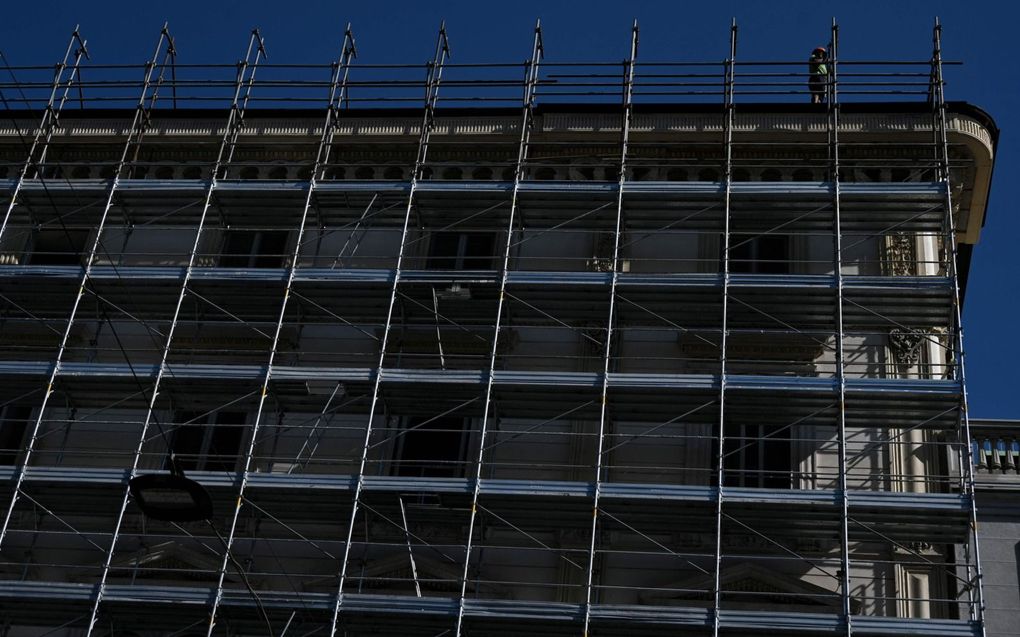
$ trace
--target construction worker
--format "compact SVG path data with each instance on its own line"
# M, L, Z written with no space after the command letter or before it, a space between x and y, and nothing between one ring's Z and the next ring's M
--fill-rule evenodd
M827 52L824 47L819 46L813 50L809 59L809 81L808 85L811 96L811 103L816 104L824 103L825 97L826 80L829 72L826 64Z

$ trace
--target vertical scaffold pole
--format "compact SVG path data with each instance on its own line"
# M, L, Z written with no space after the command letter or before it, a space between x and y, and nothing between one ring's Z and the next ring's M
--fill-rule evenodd
M45 392L27 444L23 461L19 466L15 480L10 503L0 533L0 547L5 538L25 476L26 469L30 462L47 407L54 390L81 301L90 283L90 278L96 255L99 249L106 221L110 213L122 173L128 162L128 155L150 120L149 111L153 108L161 81L153 82L156 70L166 66L168 60L172 55L171 41L167 25L163 25L153 58L145 64L141 95L136 106L132 122L113 177L108 187L104 206L95 231L95 236L83 267L76 295L48 378Z
M215 163L212 167L194 240L161 356L161 361L152 387L147 410L130 470L127 477L128 481L137 475L149 430L155 416L156 403L169 367L167 362L197 256L197 252L204 226L214 195L220 170L226 163L223 158L233 146L243 125L243 114L254 83L257 68L265 54L264 43L259 32L256 28L251 34L244 60L239 62L231 107ZM131 493L125 488L113 533L93 602L89 627L85 637L91 637L97 623L100 606ZM173 450L168 448L167 453L172 454ZM166 433L160 428L161 435Z
M531 58L525 66L525 73L520 138L508 216L506 241L504 245L502 269L493 340L491 349L479 446L475 469L475 476L469 520L459 605L454 637L460 637L462 632L467 588L479 497L483 463L490 415L501 324L505 307L505 297L509 268L510 252L513 240L520 185L523 179L534 118L534 110L540 63L544 55L541 24L538 20L535 27Z
M620 162L617 187L616 216L614 231L613 262L609 294L609 301L603 357L603 367L600 402L600 412L594 472L594 486L593 509L586 575L586 593L583 635L588 637L591 618L591 608L594 601L594 577L598 532L598 516L601 492L605 433L608 416L608 404L609 374L612 366L613 326L616 316L616 296L620 267L620 239L623 216L623 202L630 134L633 111L633 89L636 58L639 41L639 29L636 19L632 26L629 58L625 61L622 94L622 109Z
M954 358L953 363L954 375L960 386L959 417L957 427L961 448L961 466L964 496L969 499L970 511L970 541L964 548L964 557L967 562L969 607L970 619L978 623L981 636L985 635L983 577L977 528L978 524L972 456L970 450L971 438L966 384L961 301L958 266L958 244L953 208L949 151L947 106L945 100L941 42L942 26L936 17L933 35L933 54L932 61L934 74L933 111L938 144L938 179L942 182L944 201L943 239L948 271L953 287L951 326L955 326L953 341Z
M713 592L713 637L719 637L721 624L720 608L721 604L722 530L723 513L725 446L725 398L727 379L728 305L730 276L730 217L732 177L732 140L734 120L734 100L735 62L738 28L734 17L731 23L730 34L730 53L724 68L724 109L723 118L724 172L723 195L724 202L722 272L722 278L719 391L718 445L716 457L716 537Z
M70 89L79 73L82 58L89 59L85 41L81 38L77 25L71 35L62 60L56 66L55 74L49 97L38 127L33 135L33 139L10 196L0 229L1 242L21 191L34 165L36 169L36 174L41 179L42 164L54 131L59 125L59 116L66 101ZM68 70L67 79L63 79ZM40 159L35 159L38 152ZM68 62L73 58L69 68Z
M323 128L317 148L315 163L309 177L297 234L287 273L287 277L274 332L262 381L255 418L252 424L243 465L239 473L240 482L229 531L224 544L224 553L220 568L216 592L210 613L206 637L212 637L223 596L226 568L231 561L231 553L250 475L253 456L255 452L277 351L296 272L307 221L314 197L317 178L328 163L332 144L339 120L339 113L347 92L349 68L356 53L352 31L349 24L346 29L340 59L333 72Z
M850 588L849 533L849 508L846 439L846 395L843 301L841 198L839 129L840 123L840 108L838 96L838 25L833 18L831 30L830 71L828 77L829 85L827 105L827 123L831 179L833 186L833 263L836 286L835 319L835 345L837 393L837 424L840 501L840 563L841 612L847 637L852 634L852 624Z
M351 545L361 497L364 487L364 476L383 374L383 370L401 276L411 216L414 209L414 197L427 160L429 142L435 121L435 110L438 99L443 69L450 52L445 22L440 26L433 58L428 64L425 85L424 111L420 130L416 159L411 175L399 249L394 271L387 313L373 385L372 395L362 448L359 467L347 532L329 636L335 637L340 616L351 551Z

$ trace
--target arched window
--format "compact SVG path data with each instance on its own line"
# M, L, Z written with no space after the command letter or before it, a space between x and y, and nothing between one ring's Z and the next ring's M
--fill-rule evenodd
M911 170L908 168L893 168L891 171L891 181L896 182L905 182L912 181L911 176Z
M90 177L91 171L90 166L76 166L72 171L71 178L76 179L86 179ZM6 168L3 169L5 172Z
M389 180L402 180L404 177L404 172L402 167L396 166L389 166L384 169L383 178Z
M442 179L447 180L460 180L463 176L463 172L461 168L457 167L448 167L443 169L442 174Z
M745 168L737 168L732 171L732 181L741 182L746 182L751 180L750 172Z
M374 167L368 166L360 166L355 169L355 178L359 180L370 180L374 179L375 175L375 171Z
M183 169L182 174L183 179L193 179L193 180L202 178L202 171L201 167L197 166L188 166Z
M631 179L635 181L643 181L648 179L650 175L651 171L648 167L634 167L631 174Z
M773 168L767 168L761 172L760 177L760 181L782 181L783 179L782 173L779 169Z
M297 174L298 180L310 180L312 175L312 168L308 166L298 168Z
M556 180L556 172L554 168L550 167L540 167L535 170L534 175L535 180Z
M702 168L698 173L698 181L706 181L710 182L719 180L719 171L714 168Z
M669 181L688 181L688 172L686 169L678 167L668 168L666 175L666 179Z
M173 179L174 175L174 168L171 166L157 166L154 171L154 175L156 179L165 180Z
M493 176L493 171L491 167L484 166L473 169L471 176L473 180L492 180Z
M286 180L288 175L287 167L283 166L277 166L270 169L269 174L269 179L276 180Z
M805 168L801 168L794 171L792 177L793 181L804 182L810 181L814 181L814 174L812 170Z
M245 180L253 180L258 179L259 175L259 171L257 167L253 166L246 166L241 168L240 173L240 179Z

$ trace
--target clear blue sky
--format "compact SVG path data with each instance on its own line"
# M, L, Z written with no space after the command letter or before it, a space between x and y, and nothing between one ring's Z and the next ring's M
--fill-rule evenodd
M264 34L272 63L326 63L336 58L345 22L353 23L361 62L420 62L430 58L439 21L445 17L455 61L520 61L529 56L534 19L541 17L548 59L617 61L627 56L631 21L637 17L641 28L641 59L720 60L727 56L729 19L736 17L740 30L739 58L801 60L813 46L827 42L832 16L840 23L841 55L844 59L927 59L931 49L931 28L936 14L943 20L945 58L965 61L965 67L950 70L947 99L970 101L991 113L1002 130L987 224L975 253L965 311L967 362L972 417L1020 418L1020 392L1015 383L1020 341L1013 331L1020 321L1019 249L1011 245L1020 232L1013 204L1020 196L1017 123L1020 118L1020 67L1007 43L1017 43L1019 10L1014 2L953 1L763 2L676 0L665 2L573 2L399 1L321 2L302 1L194 2L47 2L35 1L10 2L0 23L0 47L13 65L55 62L61 55L71 29L78 22L96 63L138 63L150 56L163 21L170 21L181 63L232 62L241 57L251 28L258 25Z

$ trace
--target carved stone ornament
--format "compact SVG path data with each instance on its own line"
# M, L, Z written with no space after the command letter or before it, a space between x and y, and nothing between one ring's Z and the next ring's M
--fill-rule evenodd
M897 365L911 367L918 364L922 345L925 341L926 334L919 330L912 330L900 328L892 328L889 332L889 348Z
M893 233L887 236L885 267L887 275L896 276L912 276L916 274L916 265L917 261L915 239L913 235L906 233Z
M589 271L602 272L613 272L613 260L612 256L615 248L615 244L612 235L603 232L596 241L594 249L594 255L587 263Z

